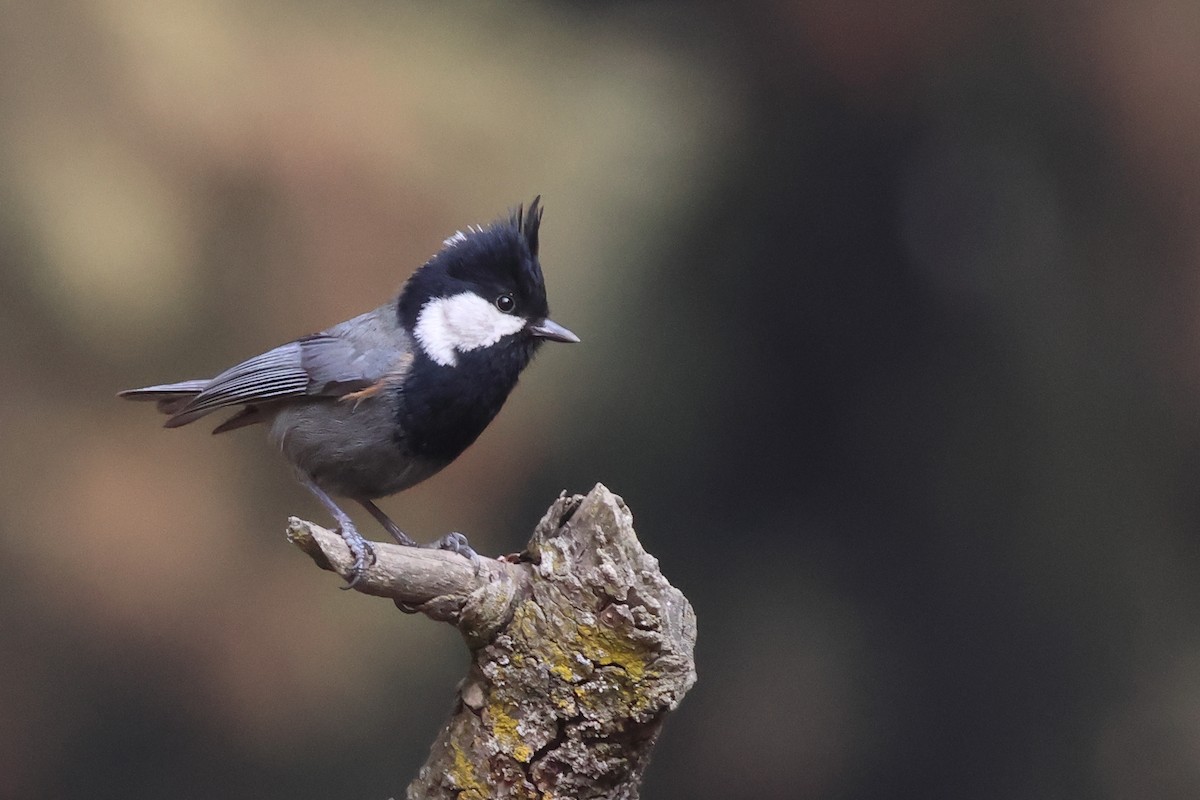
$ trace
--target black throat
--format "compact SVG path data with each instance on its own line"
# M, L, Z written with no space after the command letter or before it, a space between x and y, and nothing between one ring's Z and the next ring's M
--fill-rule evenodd
M416 359L404 385L398 420L404 436L401 446L411 454L438 463L449 463L473 443L497 414L537 349L540 340L518 335L491 347L457 354L457 365L444 366L432 361L418 346Z

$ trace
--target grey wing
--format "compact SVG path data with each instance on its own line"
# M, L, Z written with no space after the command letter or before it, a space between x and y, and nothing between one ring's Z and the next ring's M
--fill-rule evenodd
M348 338L327 334L315 334L280 346L228 369L208 382L201 391L185 403L175 407L165 427L178 427L222 408L240 405L251 405L301 396L325 396L336 397L369 387L384 377L384 371L378 368L379 359L364 351Z

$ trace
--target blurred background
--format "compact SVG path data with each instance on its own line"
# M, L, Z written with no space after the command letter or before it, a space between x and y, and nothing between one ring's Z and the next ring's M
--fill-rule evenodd
M1200 5L1184 0L1041 3L1010 0L443 3L126 0L4 2L0 31L0 555L0 798L382 798L402 794L448 710L468 658L454 631L350 592L283 541L288 514L326 521L256 429L213 438L207 425L163 432L150 408L116 402L118 389L199 376L382 303L449 233L544 195L543 260L555 318L582 336L581 346L546 348L499 418L471 451L439 477L382 505L419 540L462 529L487 554L517 550L556 494L604 482L631 504L643 542L699 613L698 684L668 724L643 789L650 798L1197 798L1200 779Z

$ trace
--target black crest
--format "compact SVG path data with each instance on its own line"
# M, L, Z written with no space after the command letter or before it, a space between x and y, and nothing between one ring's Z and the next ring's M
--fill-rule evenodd
M518 206L513 219L513 224L523 235L531 254L536 258L538 254L538 237L543 210L540 204L540 194L531 202L527 213L523 212L522 206Z
M399 310L403 322L410 327L414 324L421 307L428 299L469 290L490 297L512 292L518 302L519 313L529 318L544 318L548 313L544 281L538 257L539 235L543 209L538 195L527 208L520 206L506 219L502 218L486 227L470 227L446 240L442 249L411 277L401 292Z

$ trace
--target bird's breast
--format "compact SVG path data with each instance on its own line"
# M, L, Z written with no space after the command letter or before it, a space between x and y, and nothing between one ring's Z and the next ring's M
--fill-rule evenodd
M517 381L521 369L529 359L505 358L504 352L464 353L456 367L446 367L427 362L418 364L409 375L404 387L398 417L409 451L419 457L448 463L470 446L497 415Z

